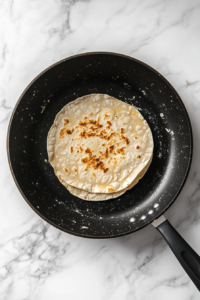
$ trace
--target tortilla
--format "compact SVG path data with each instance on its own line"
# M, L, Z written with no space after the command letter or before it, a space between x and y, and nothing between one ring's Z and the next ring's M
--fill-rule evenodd
M63 181L61 177L59 179L62 184L66 187L71 194L75 196L84 200L93 201L100 201L107 200L121 196L123 194L128 190L134 187L145 174L147 171L152 161L152 157L151 159L147 166L142 170L131 184L126 188L125 189L118 192L112 193L93 193L82 190L75 187L71 186L64 181Z
M113 193L121 191L125 189L135 180L138 175L148 164L152 156L153 150L153 140L150 128L138 110L134 107L108 95L100 94L92 94L77 99L64 107L57 115L53 125L48 133L47 146L49 161L53 167L56 176L62 179L65 183L82 190L92 193Z

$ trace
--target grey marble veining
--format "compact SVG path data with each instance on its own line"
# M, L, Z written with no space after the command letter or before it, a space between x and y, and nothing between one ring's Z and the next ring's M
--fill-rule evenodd
M0 205L0 299L17 300L33 299L42 300L61 299L104 300L130 299L139 300L148 299L161 300L169 299L194 300L199 299L199 293L183 270L158 232L151 225L132 235L109 240L95 240L83 239L60 232L40 219L24 201L16 188L10 173L6 157L6 132L10 114L19 96L28 83L40 72L51 64L67 56L85 51L102 50L124 53L135 57L151 65L168 79L181 96L190 116L194 135L194 152L191 170L185 186L174 205L167 211L166 216L194 249L200 254L200 158L200 41L199 37L200 19L200 1L158 1L154 0L148 1L91 0L86 1L72 0L27 1L15 0L6 1L0 0L0 149Z

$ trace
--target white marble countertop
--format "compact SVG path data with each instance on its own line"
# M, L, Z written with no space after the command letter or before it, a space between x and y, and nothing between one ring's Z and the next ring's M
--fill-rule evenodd
M191 119L194 138L194 154L191 170L186 184L174 205L167 211L166 215L179 232L200 255L200 157L200 44L200 1L180 1L116 0L51 0L47 1L31 0L0 0L0 167L0 283L0 299L19 300L31 299L48 300L54 299L87 300L114 300L129 299L140 300L146 299L163 300L167 299L196 300L200 298L196 288L177 261L160 235L151 225L132 235L109 240L92 240L80 238L63 233L43 221L30 208L22 198L15 186L9 170L6 155L6 132L10 114L20 94L26 86L38 73L51 64L69 55L86 51L101 50L125 53L146 62L163 74L171 83L182 97Z

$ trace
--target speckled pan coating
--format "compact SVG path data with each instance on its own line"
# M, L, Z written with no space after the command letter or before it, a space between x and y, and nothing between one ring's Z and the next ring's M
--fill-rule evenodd
M159 216L174 202L186 180L190 167L192 155L192 132L190 122L185 108L179 96L169 82L153 69L145 64L133 58L119 54L99 52L75 55L60 61L46 69L33 80L25 90L19 99L11 117L8 132L7 141L8 159L13 177L22 195L29 205L45 220L54 226L66 232L83 237L98 238L104 238L120 236L133 232L142 228ZM133 188L118 198L103 202L88 202L71 195L59 181L55 175L53 169L47 161L46 138L49 130L57 113L61 110L63 106L77 98L90 93L101 93L108 94L138 108L150 126L154 140L154 155L152 163L144 178Z

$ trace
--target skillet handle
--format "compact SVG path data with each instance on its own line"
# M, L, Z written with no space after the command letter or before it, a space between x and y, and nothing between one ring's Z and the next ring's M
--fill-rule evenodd
M166 241L180 263L191 279L198 289L200 292L200 257L188 244L179 234L169 222L170 221L166 220L162 215L162 217L157 220L153 222L153 224L156 228L162 235ZM159 225L155 224L159 219L162 221Z

